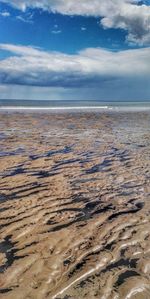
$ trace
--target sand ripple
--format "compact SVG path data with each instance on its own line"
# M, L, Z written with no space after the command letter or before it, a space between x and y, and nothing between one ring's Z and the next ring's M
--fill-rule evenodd
M150 190L150 113L114 113L104 114L94 113L60 113L56 114L40 113L1 113L0 124L0 219L0 298L65 299L95 298L104 299L150 299Z

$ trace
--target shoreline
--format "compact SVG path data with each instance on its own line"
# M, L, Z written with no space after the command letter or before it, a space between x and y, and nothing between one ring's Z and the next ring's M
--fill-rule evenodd
M106 111L119 112L149 112L150 110L150 106L148 107L138 106L113 106L115 107L111 106L81 106L75 107L77 106L69 107L71 106L63 107L26 107L24 106L20 107L16 107L10 106L6 107L2 106L4 107L0 107L0 112L7 111L15 111L19 112L26 111L37 111L41 112L48 111L74 111L74 110L78 112L79 111L89 111L87 112L93 111L91 112L96 111L98 110L99 112L103 111L108 112Z

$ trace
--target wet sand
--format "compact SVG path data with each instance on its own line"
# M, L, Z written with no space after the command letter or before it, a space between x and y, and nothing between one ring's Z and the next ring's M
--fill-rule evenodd
M42 299L46 298L55 299L91 299L95 298L104 299L150 299L150 293L150 140L150 112L122 113L71 112L63 113L34 113L0 112L0 253L0 298L15 299Z

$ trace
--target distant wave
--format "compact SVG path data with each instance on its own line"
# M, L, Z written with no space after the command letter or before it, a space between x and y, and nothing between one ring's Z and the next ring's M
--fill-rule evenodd
M82 110L82 111L86 110L87 111L92 110L97 111L95 110L104 111L109 111L109 110L118 112L125 111L133 112L144 111L150 111L150 104L149 106L139 105L141 106L136 106L132 105L134 106L72 106L52 107L48 107L24 106L0 106L0 111L39 111L67 111L69 110L74 111L78 111Z
M83 109L81 110L86 109L112 109L111 107L105 106L83 106L79 107L81 106L75 107L77 106L73 107L70 106L66 107L29 107L21 106L23 107L19 106L21 107L14 106L16 107L9 106L11 107L7 106L4 106L0 107L1 110L78 110Z

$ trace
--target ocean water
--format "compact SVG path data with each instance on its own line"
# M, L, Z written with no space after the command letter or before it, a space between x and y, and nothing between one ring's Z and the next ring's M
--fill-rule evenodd
M133 101L135 102L129 101L124 101L120 102L114 101L81 101L75 100L77 101L61 100L54 101L50 100L51 101L45 100L10 100L4 99L6 100L0 100L0 110L5 110L9 109L16 110L22 110L26 109L33 110L65 110L69 109L74 110L72 109L78 110L85 109L92 110L90 109L111 110L145 110L150 110L150 101L143 101L139 102Z

